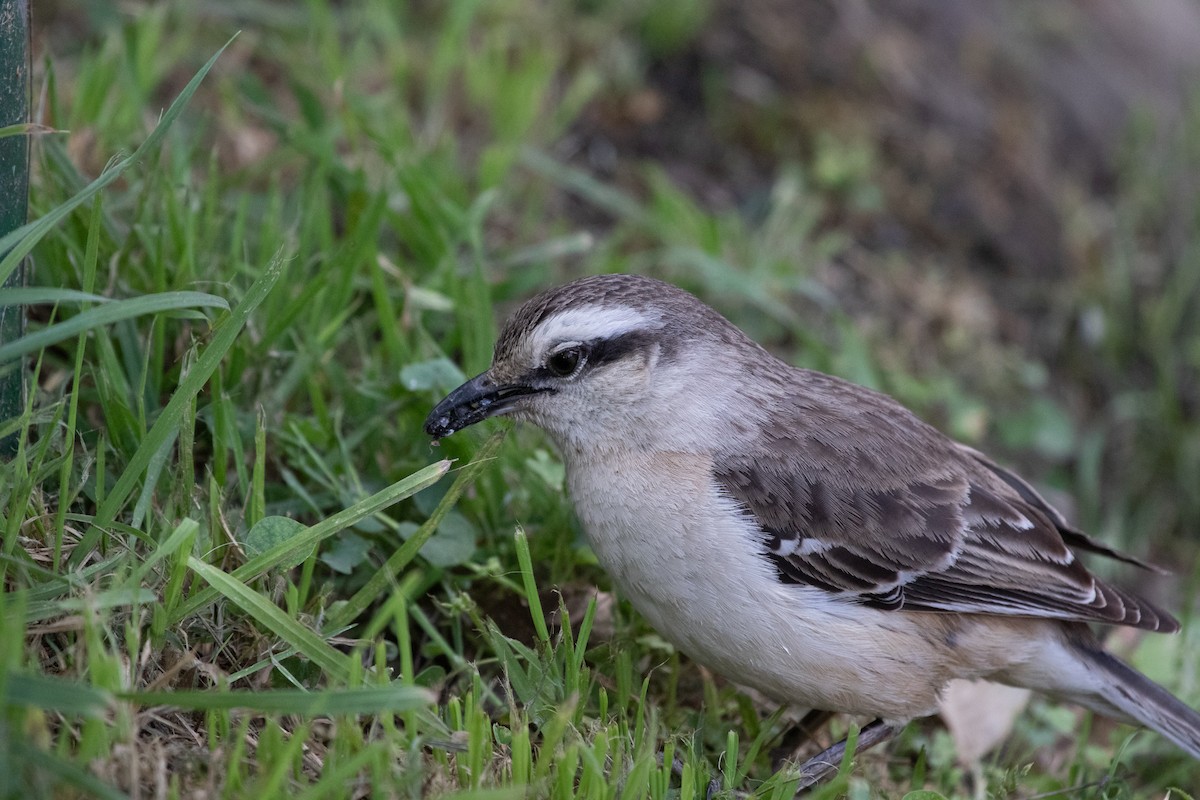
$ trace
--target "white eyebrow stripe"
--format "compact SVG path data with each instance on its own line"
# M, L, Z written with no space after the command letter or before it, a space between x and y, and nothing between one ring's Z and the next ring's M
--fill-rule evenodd
M645 314L626 307L611 307L587 306L567 310L549 317L536 327L534 333L537 343L536 351L542 351L554 344L566 341L584 342L596 339L610 339L632 331L652 327L662 327L658 315Z

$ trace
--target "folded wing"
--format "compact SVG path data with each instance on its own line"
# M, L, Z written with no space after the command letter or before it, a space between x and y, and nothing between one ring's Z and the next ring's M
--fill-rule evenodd
M1155 631L1177 631L1177 620L1148 602L1097 579L1077 559L1072 547L1146 566L1070 528L1061 515L1021 479L920 422L893 400L829 378L820 392L806 391L804 403L778 405L780 418L752 448L722 455L714 476L720 486L755 519L764 537L764 552L784 582L810 585L876 608L1038 617L1129 625ZM854 402L838 402L839 393L855 393Z

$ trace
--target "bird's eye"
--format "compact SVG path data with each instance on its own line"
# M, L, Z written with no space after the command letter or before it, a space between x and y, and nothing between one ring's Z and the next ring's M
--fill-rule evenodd
M547 367L555 376L564 377L572 375L577 371L586 358L582 347L569 347L552 354L547 361Z

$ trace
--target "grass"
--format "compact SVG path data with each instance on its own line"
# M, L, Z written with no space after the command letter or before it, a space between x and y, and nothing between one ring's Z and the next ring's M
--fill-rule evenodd
M1134 130L1111 247L1075 289L1106 323L1053 364L1006 345L947 335L948 366L927 363L887 319L864 323L823 278L853 247L829 209L876 204L870 147L823 138L810 161L785 161L755 209L711 210L650 163L635 166L635 187L604 180L565 158L559 143L586 120L587 108L637 94L650 62L677 54L701 28L710 4L689 2L687 15L600 1L571 9L508 1L400 9L382 0L308 3L163 3L135 11L96 3L83 40L41 62L35 94L50 134L37 135L30 225L0 243L2 273L30 251L34 286L6 301L31 303L29 335L0 345L5 369L23 354L33 389L25 413L0 427L17 436L18 454L0 470L0 699L0 797L703 797L711 789L790 798L795 776L772 772L767 754L786 722L775 710L689 663L612 595L570 516L559 460L535 431L469 431L432 448L419 427L432 402L489 361L498 310L568 275L617 269L661 275L699 293L787 358L888 390L963 439L1033 456L1038 478L1080 497L1080 519L1107 538L1146 531L1135 547L1181 564L1183 607L1195 606L1195 540L1176 540L1200 520L1196 390L1200 240L1169 225L1189 190L1166 165L1196 158L1200 118L1172 141ZM1072 711L1039 701L972 778L937 723L915 723L888 752L866 755L812 797L1138 797L1198 786L1196 767L1156 737L1095 724L1089 734ZM1144 640L1133 659L1196 704L1200 629L1189 612L1182 637ZM898 287L910 274L885 254L871 268ZM1062 387L1091 387L1089 403L1072 403ZM1163 257L1150 246L1165 229L1176 237Z

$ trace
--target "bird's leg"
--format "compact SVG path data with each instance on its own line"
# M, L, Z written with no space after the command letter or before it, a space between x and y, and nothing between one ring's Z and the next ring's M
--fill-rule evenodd
M847 747L847 740L843 740L800 765L797 770L803 775L796 791L809 788L829 778L838 770L845 755ZM858 736L855 753L860 753L891 738L900 730L900 726L890 725L878 719L861 729Z
M848 744L848 739L844 739L811 758L794 769L802 777L796 791L798 795L808 789L829 779L839 768L844 758ZM887 741L897 734L902 726L889 725L878 719L860 729L855 748L856 754ZM792 739L798 733L814 739L816 733L835 713L812 709L796 726L788 731L787 738ZM719 776L712 778L707 788L706 799L711 800L720 793L722 780ZM732 796L741 800L750 797L749 793L733 790ZM682 773L682 762L677 759L674 771L678 775ZM776 772L781 767L776 765Z
M804 744L810 741L815 742L819 730L834 716L834 712L814 709L808 712L800 721L783 732L777 745L770 752L773 771L779 771L786 763L790 762Z

